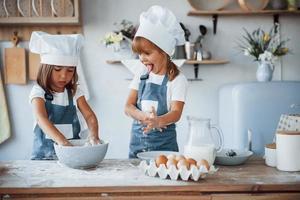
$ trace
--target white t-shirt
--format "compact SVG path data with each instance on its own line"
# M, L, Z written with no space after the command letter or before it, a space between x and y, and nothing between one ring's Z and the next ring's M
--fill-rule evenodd
M167 102L168 110L170 110L170 105L172 101L178 101L185 102L187 93L188 83L186 78L182 73L178 73L180 74L174 78L172 81L168 81L167 84ZM129 88L131 89L138 90L140 82L140 76L147 73L147 69L145 69L145 70L136 74L130 84ZM146 81L146 83L150 82L156 84L161 85L163 81L165 75L158 75L151 72L150 71L149 77ZM141 102L142 106L142 110L148 112L151 106L154 106L157 111L157 102L149 101L144 101L144 100Z
M52 104L58 105L65 106L69 105L68 94L67 90L65 88L64 92L57 93L53 94L53 99ZM78 84L76 92L73 98L73 103L76 107L77 113L81 127L81 131L82 130L86 128L86 124L84 122L83 117L80 112L77 106L77 99L82 96L84 96L84 93ZM46 102L44 95L45 95L45 92L42 87L37 84L35 84L32 89L29 96L29 101L30 105L33 99L38 97L41 98ZM65 127L56 127L63 132L69 132L69 130L65 130L64 131ZM33 128L35 127L37 123L36 118L34 118L34 121Z
M64 92L56 93L53 95L53 99L52 104L58 105L65 106L69 105L68 94L67 90L65 88ZM32 99L38 97L42 98L45 102L46 101L44 96L45 94L45 92L43 88L37 84L35 84L32 89L29 96L29 101L31 105L31 103ZM84 93L78 84L76 92L73 98L73 102L77 109L77 99L82 96L84 96Z

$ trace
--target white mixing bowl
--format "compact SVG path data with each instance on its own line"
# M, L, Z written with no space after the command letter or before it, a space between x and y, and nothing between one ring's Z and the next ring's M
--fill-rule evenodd
M95 145L86 145L87 140L83 139L79 139L77 140L68 140L75 146L62 146L55 144L54 145L55 151L58 158L59 162L69 167L78 169L82 169L91 168L97 166L104 158L106 154L108 146L108 142L102 141L101 139L101 144Z

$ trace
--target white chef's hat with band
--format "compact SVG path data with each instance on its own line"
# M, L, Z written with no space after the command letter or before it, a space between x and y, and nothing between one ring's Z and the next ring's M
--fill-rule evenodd
M145 38L149 40L159 47L164 51L170 56L172 56L175 50L175 46L182 45L185 43L184 32L180 25L175 16L169 9L156 5L154 5L140 15L140 24L138 29L134 37L141 37Z
M58 35L54 35L38 31L32 32L30 41L29 46L30 51L37 54L40 54L41 62L43 64L55 65L60 66L77 66L78 64L80 54L80 50L83 44L83 36L79 34Z

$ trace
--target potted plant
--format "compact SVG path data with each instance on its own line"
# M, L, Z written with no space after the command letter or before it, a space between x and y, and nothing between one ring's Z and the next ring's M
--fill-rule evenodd
M260 28L256 29L251 34L248 30L244 29L245 35L241 36L244 38L240 42L239 46L246 56L250 56L254 57L254 61L258 61L258 67L256 77L258 81L271 81L274 69L274 62L280 57L287 54L290 50L285 46L288 39L280 41L279 33L275 31L279 29L277 24L271 28L270 32L266 32Z
M107 33L104 37L102 41L106 47L112 48L114 52L116 55L117 59L127 59L136 58L136 55L132 52L131 48L131 44L137 29L135 25L130 21L126 20L123 20L119 23L113 23L116 28L116 30Z

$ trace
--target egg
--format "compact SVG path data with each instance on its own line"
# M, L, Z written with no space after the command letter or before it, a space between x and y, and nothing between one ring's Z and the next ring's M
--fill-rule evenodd
M186 159L182 159L178 161L177 166L178 169L182 168L184 165L188 170L189 168L189 164Z
M174 154L170 154L167 156L168 160L173 159L177 158L176 157L176 155Z
M155 160L156 166L158 167L162 164L166 166L166 164L168 160L166 156L164 155L159 155Z
M176 155L175 160L177 161L181 160L185 160L185 157L182 155Z
M199 160L201 161L197 161L197 167L201 168L199 167L201 166L205 166L208 171L210 168L208 161L204 159Z
M168 159L168 160L166 164L167 168L170 168L173 164L176 168L177 164L177 160L176 162L175 158L172 158Z
M197 166L197 164L196 160L192 159L193 158L189 158L185 160L189 163L190 166L194 165Z

